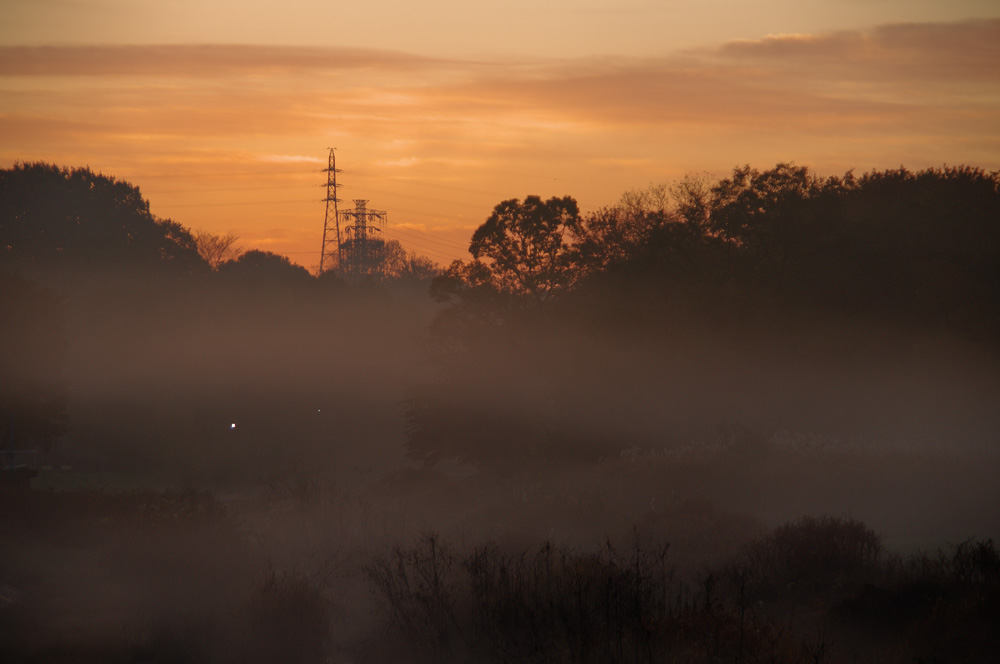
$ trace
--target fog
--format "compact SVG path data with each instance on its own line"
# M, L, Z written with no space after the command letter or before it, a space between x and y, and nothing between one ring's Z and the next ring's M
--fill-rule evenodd
M40 662L637 661L693 661L909 661L924 649L977 662L994 644L975 625L993 620L1000 567L993 542L1000 539L1000 348L977 312L951 318L783 301L746 289L679 304L671 287L647 288L635 277L589 281L535 302L529 295L477 300L473 287L448 300L427 278L352 285L331 277L236 278L220 270L168 275L127 269L50 270L22 264L16 277L4 276L6 322L9 422L49 421L9 396L43 388L59 395L38 400L38 413L66 411L49 427L6 426L7 445L32 444L44 450L31 489L3 492L0 601L0 660ZM968 627L926 629L937 613ZM875 614L891 622L869 631Z
M515 320L454 351L430 327L441 306L419 291L259 292L214 285L192 286L180 293L101 291L75 296L68 312L67 386L71 425L50 454L51 466L72 465L62 480L85 474L101 488L194 489L218 496L260 545L254 555L293 570L363 556L433 531L456 542L499 540L524 547L548 540L586 549L639 529L670 543L674 562L693 571L729 554L763 530L805 515L833 515L861 520L881 534L891 549L906 553L972 537L1000 537L1000 490L997 486L1000 377L995 349L958 338L840 319L795 328L774 322L744 330L686 321L661 326L654 334L618 321L584 325L601 303L577 305L564 316ZM413 421L413 400L430 401L435 416ZM421 436L434 437L435 452L425 453Z
M203 283L164 293L151 288L91 291L78 284L67 311L66 385L70 423L35 484L133 491L191 490L206 492L202 508L185 503L177 514L135 513L128 500L86 508L46 526L60 563L31 589L62 639L116 643L123 629L139 642L150 624L198 639L198 624L240 642L250 626L219 626L224 605L246 607L248 591L301 578L319 584L330 599L336 647L352 653L378 629L373 599L358 572L367 560L432 532L459 546L494 540L516 550L549 541L585 551L628 538L633 531L670 544L671 562L690 580L768 529L809 514L861 520L883 536L888 547L903 554L978 537L1000 537L1000 494L997 485L1000 378L994 349L945 335L914 334L843 320L795 329L775 324L749 329L671 323L652 334L617 321L584 326L590 306L558 316L511 321L455 351L430 325L443 308L420 291L365 290L252 292ZM430 404L431 415L419 416L415 403ZM17 562L4 567L16 580Z
M192 287L186 294L165 294L166 300L137 297L112 303L85 301L70 308L69 359L65 373L73 426L56 450L66 455L79 445L99 454L104 468L129 467L164 473L164 482L190 481L194 487L216 475L232 475L233 482L246 482L270 472L288 472L295 468L334 470L333 464L360 463L369 451L389 465L391 453L399 456L402 432L398 407L407 384L420 372L422 331L433 303L408 301L385 294L328 296L319 293L249 292L224 286L206 291ZM186 479L176 473L194 473ZM119 429L110 434L108 424Z

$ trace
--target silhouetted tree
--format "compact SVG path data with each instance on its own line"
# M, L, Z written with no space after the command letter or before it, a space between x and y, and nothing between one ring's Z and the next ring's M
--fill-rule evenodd
M579 231L580 239L574 248L577 269L586 272L598 272L617 268L630 261L648 240L654 229L677 220L676 216L669 211L669 199L665 186L654 185L646 189L625 192L617 204L599 209L584 218Z
M807 202L822 190L823 183L809 172L808 168L779 163L775 168L762 172L747 166L735 168L731 177L720 180L712 188L712 207L708 223L709 230L738 248L741 256L747 257L749 265L763 272L780 277L786 263L794 252L801 250L809 234L815 232L814 216Z
M838 247L830 247L823 258L835 257L837 249L853 257L854 273L870 287L867 299L873 308L901 311L927 319L949 320L962 325L991 321L995 326L1000 308L1000 173L965 167L910 171L903 169L865 174L843 194L835 212L839 215Z
M528 297L539 304L571 286L576 276L570 249L581 228L581 218L576 201L572 197L554 198L543 202L539 196L527 196L522 202L514 198L498 204L491 215L473 234L469 249L474 259L482 263L482 267L470 268L471 273L484 276L490 285L500 293Z
M423 282L428 282L441 273L436 263L429 258L405 250L397 240L389 240L385 242L383 270L386 280L391 281L416 283Z
M689 174L671 186L669 191L672 199L675 211L682 221L706 232L710 218L712 206L712 180L706 175Z
M998 304L1000 251L1000 175L968 167L929 169L914 173L905 169L823 178L815 177L806 168L782 164L763 172L747 167L734 169L732 177L719 181L712 189L713 200L708 228L732 247L744 294L770 292L787 308L823 309L841 312L863 312L867 315L947 320L956 317L966 320L992 318Z
M287 287L295 287L310 283L313 279L312 275L303 267L292 263L287 257L271 252L259 250L251 250L241 254L239 258L222 263L218 268L217 273L232 282L252 287L272 286Z
M520 458L542 458L556 448L585 449L578 431L566 433L550 416L560 408L558 389L533 391L538 408L518 402L530 389L560 384L560 377L601 361L587 356L562 357L551 339L594 334L595 348L609 332L617 339L680 339L663 354L682 356L692 333L705 341L709 357L784 351L771 348L789 340L803 352L847 354L833 330L884 333L869 342L888 355L907 345L908 335L931 329L996 342L1000 329L1000 174L962 166L911 172L904 169L820 177L803 167L780 163L767 171L744 166L715 182L691 177L674 186L628 192L617 204L581 217L567 199L504 201L472 237L473 261L455 261L432 283L432 294L446 304L433 325L443 368L440 382L415 393L410 403L408 448L413 456L431 464L444 456L496 467ZM508 394L477 393L477 385L500 381L508 376L515 386ZM515 307L512 302L546 302L563 293L546 307Z
M238 259L243 252L242 248L236 245L239 237L231 232L224 234L214 234L203 230L199 230L194 233L194 237L199 255L214 270L227 261Z
M199 256L195 240L185 228L175 222L154 217L137 187L104 175L93 173L89 168L67 169L43 163L17 164L13 168L0 170L0 264L24 266L70 268L88 267L109 268L169 268L174 271L189 273L205 269L205 265Z

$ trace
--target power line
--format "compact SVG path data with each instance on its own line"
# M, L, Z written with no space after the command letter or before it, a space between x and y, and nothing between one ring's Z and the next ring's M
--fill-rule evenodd
M458 205L480 209L484 206L480 204L441 199L422 196L411 194L406 194L362 187L354 185L341 185L345 188L382 194L390 196L433 202L442 203L452 205Z
M355 171L344 171L347 173L365 178L379 179L386 180L408 184L414 184L423 187L429 187L489 195L504 196L508 194L501 192L491 191L453 185L448 185L410 178L396 178L389 176L371 174Z
M393 207L394 212L401 212L411 216L424 217L436 220L450 221L463 224L467 224L471 222L467 219L435 213Z
M301 175L322 172L322 169L318 170L308 169L310 170L285 170L255 171L213 171L201 173L180 172L160 173L138 174L130 174L129 178L134 180L143 179L170 178L199 178L210 177L264 175Z
M403 230L398 227L393 227L389 229L391 232L406 235L420 239L420 240L442 245L449 248L459 249L463 251L467 251L467 246L461 243L449 240L438 238L427 233L424 233L410 229Z
M459 254L466 253L466 250L451 249L447 247L442 247L424 244L422 241L397 235L390 229L386 231L388 235L404 244L408 246L416 246L428 252L432 252L442 256L446 256L452 258Z
M231 191L241 191L282 190L314 188L314 185L292 185L290 186L258 186L236 187L201 189L161 190L156 190L156 194L177 194L200 193L213 193Z
M273 200L263 201L240 201L216 203L189 203L167 204L161 207L182 208L222 207L253 205L268 205L279 204L283 205L309 203L317 201L305 201L301 199L283 200L277 201Z

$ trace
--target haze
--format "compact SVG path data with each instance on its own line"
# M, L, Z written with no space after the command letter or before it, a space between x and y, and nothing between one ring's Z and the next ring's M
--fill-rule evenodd
M993 661L1000 646L1000 135L1000 5L993 0L949 2L883 0L390 2L37 0L0 6L0 662L356 663L892 663ZM339 186L327 187L332 147Z

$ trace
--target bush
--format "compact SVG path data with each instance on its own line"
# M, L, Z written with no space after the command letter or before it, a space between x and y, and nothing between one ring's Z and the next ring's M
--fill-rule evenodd
M767 535L748 546L741 555L737 565L743 568L748 576L752 590L752 598L757 601L807 600L828 601L854 591L868 582L877 574L882 548L881 537L860 521L830 517L804 517L799 520L780 526Z

